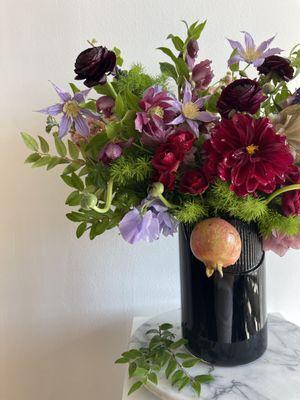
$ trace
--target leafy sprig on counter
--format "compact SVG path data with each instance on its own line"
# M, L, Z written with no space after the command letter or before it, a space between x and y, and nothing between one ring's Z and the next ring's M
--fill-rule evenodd
M200 363L206 363L203 360L185 352L179 351L182 346L187 344L187 340L183 339L175 340L175 335L171 330L174 326L168 323L164 323L156 329L150 329L146 334L149 338L149 342L147 346L136 349L132 349L123 353L121 358L117 359L115 364L129 364L128 369L129 378L134 378L135 381L130 388L128 394L129 395L148 383L158 384L158 373L163 372L168 380L180 391L186 386L190 386L199 397L201 393L201 384L212 382L213 376L205 374L193 376L186 370Z

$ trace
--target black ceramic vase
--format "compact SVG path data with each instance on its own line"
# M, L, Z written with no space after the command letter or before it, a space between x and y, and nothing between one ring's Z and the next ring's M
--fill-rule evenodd
M256 224L246 224L237 220L227 219L239 231L242 242L242 250L240 258L234 265L223 270L224 274L222 279L218 272L208 279L205 272L205 266L197 259L193 255L190 248L190 237L193 226L181 224L179 234L181 281L182 327L183 337L188 340L188 349L194 354L213 364L233 366L248 363L260 357L264 352L267 346L267 320L265 290L265 257Z

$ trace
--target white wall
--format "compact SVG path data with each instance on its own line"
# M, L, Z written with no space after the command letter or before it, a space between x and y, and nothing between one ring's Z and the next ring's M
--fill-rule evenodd
M58 171L45 172L41 169L33 170L22 164L27 152L19 138L19 131L25 130L36 135L43 131L44 117L31 111L56 102L56 95L46 80L50 79L63 87L73 79L73 63L78 53L86 47L86 39L97 38L101 44L120 47L127 62L140 61L145 64L150 72L158 72L158 62L162 56L154 49L163 44L168 33L183 33L184 27L179 21L184 18L190 22L208 17L209 22L200 44L200 57L213 59L216 75L224 72L229 49L224 37L239 38L239 30L247 30L254 33L258 40L263 40L277 33L276 45L289 49L299 40L300 0L238 1L218 0L154 0L150 1L138 0L0 0L0 51L1 93L0 97L1 123L0 140L1 206L0 251L1 257L0 282L0 400L79 400L120 399L123 369L112 364L126 344L132 316L153 314L179 305L179 287L177 238L132 247L123 242L115 230L91 242L86 237L78 241L74 236L75 225L65 219L64 215L67 210L64 203L68 190L58 177ZM268 254L268 290L269 310L281 312L288 318L300 324L300 270L299 253L291 252L283 259Z

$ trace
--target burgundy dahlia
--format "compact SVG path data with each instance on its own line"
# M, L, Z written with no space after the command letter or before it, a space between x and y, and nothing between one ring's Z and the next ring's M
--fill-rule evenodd
M186 153L190 151L196 139L195 135L192 133L188 131L178 131L175 133L170 135L167 139L168 143L172 143L178 146L179 147L181 152Z
M211 139L206 142L204 146L207 156L204 168L205 172L221 178L222 180L230 183L230 187L237 195L242 196L258 191L266 193L272 193L278 185L284 183L287 173L293 163L293 157L286 143L285 137L276 133L270 122L267 118L263 118L255 119L248 115L239 114L235 114L231 120L224 119L213 129Z
M263 75L271 74L271 76L275 75L277 77L286 81L288 81L293 78L294 72L294 70L291 64L290 60L287 59L277 55L273 55L268 57L264 60L264 61L262 65L257 68L260 74L265 74Z
M75 68L74 72L77 74L75 79L80 80L84 80L84 84L88 87L92 87L106 82L106 74L111 73L114 69L116 65L116 56L113 51L109 51L106 47L100 46L89 48L79 54L76 60L75 64Z
M282 208L284 215L289 216L296 216L300 215L300 190L292 190L294 191L285 192L282 196ZM300 184L300 170L298 166L293 165L288 174L288 177L286 183L289 184Z
M234 81L226 87L223 90L219 99L217 103L217 108L220 113L224 118L228 118L230 113L233 111L246 112L251 114L255 114L258 110L261 104L266 98L261 89L259 85L256 81L247 78L243 78Z
M201 170L187 170L182 176L179 183L179 188L180 192L194 195L198 195L203 193L208 187L208 183L206 178L204 174Z

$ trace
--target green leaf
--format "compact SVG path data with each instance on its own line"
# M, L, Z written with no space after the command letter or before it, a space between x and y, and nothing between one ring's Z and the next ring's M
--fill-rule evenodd
M37 153L33 153L31 154L25 159L24 163L31 163L35 162L41 158L41 156Z
M61 157L65 157L67 154L67 149L65 145L61 139L56 135L54 135L55 146L58 153Z
M171 34L169 35L168 35L167 39L171 39L176 50L181 51L179 52L183 51L184 46L184 42L182 40L179 36L175 36Z
M122 66L123 64L123 58L121 56L121 51L116 47L114 47L113 50L116 55L116 63L118 66Z
M71 158L75 160L78 159L79 155L79 149L75 143L70 140L68 140L68 150L71 157Z
M170 49L166 47L159 47L158 49L162 51L165 54L171 58L175 64L176 64L176 63L178 59Z
M177 370L172 376L172 378L171 383L173 387L179 380L181 380L184 375L184 372L182 370Z
M150 381L156 385L158 384L158 379L156 373L152 372L148 375L148 378Z
M70 86L73 93L74 94L80 91L80 90L75 84L71 83L69 83Z
M165 371L166 378L168 379L171 374L175 371L177 367L177 362L173 359L175 358L171 358L169 362L168 363L167 367Z
M51 160L51 156L45 155L47 156L44 156L40 157L37 161L32 164L32 166L33 168L40 167L47 165L48 165L49 161Z
M189 71L187 65L183 59L182 58L178 58L176 61L176 68L178 72L179 75L183 75L184 77L188 79L189 77Z
M128 90L126 90L124 94L125 99L126 103L127 106L129 110L138 110L140 109L139 104L140 98L130 91Z
M187 340L183 338L181 338L170 345L170 349L176 349L186 344L187 344Z
M162 323L159 327L159 328L161 331L168 330L173 328L173 325L168 323L164 323L163 325Z
M213 376L209 375L208 375L202 374L204 375L198 375L194 377L194 380L200 383L208 383L214 380Z
M128 370L128 375L130 379L133 375L137 367L137 364L135 362L131 362L129 365Z
M239 63L236 63L231 65L230 64L229 68L232 72L236 72L239 71ZM231 54L229 59L230 59L237 54L238 50L236 49L234 49Z
M197 24L194 26L193 25L191 26L189 31L190 37L190 39L197 40L198 40L202 32L205 27L207 21L205 19L205 21L199 24L195 23Z
M106 126L106 133L108 138L111 139L115 138L120 132L121 130L121 126L120 122L112 122Z
M175 68L172 64L165 62L160 62L160 68L161 72L167 76L168 76L172 78L176 81L177 81L178 76L177 72Z
M33 151L38 151L38 144L36 140L30 135L28 133L22 132L21 134L23 141L28 148Z
M79 190L81 191L84 189L84 185L82 181L76 174L72 173L72 175L71 176L67 175L61 175L61 177L65 183L69 186Z
M72 211L71 213L67 213L66 216L70 221L75 222L79 222L86 221L90 218L84 214L79 212Z
M87 226L87 223L85 222L83 222L79 224L76 230L76 237L79 238L83 235L86 230Z
M70 174L75 171L79 169L81 166L81 164L77 162L75 162L75 161L71 163L64 169L63 174Z
M132 349L132 350L127 351L123 353L122 354L123 357L130 359L136 359L136 358L141 356L142 355L141 351L140 351L136 349Z
M143 385L143 382L139 381L138 381L133 384L128 392L128 396L130 395L137 390Z
M107 218L100 221L99 221L93 224L90 231L90 239L92 240L97 236L103 234L105 230L106 230L109 223L109 221Z
M49 146L47 142L42 136L38 136L40 142L40 146L43 153L48 153L49 151Z
M126 110L125 109L124 103L121 95L118 94L115 100L115 104L114 109L115 114L120 118L122 118L124 115Z
M147 331L146 334L157 334L160 332L156 329L151 329Z
M68 162L67 161L61 158L56 156L52 156L48 164L47 169L48 170L52 169L53 168L59 164L63 164Z
M191 355L186 353L177 353L175 354L177 358L184 359L190 359L191 357Z
M200 396L201 392L201 383L199 382L194 380L192 383L192 387L197 395Z
M198 363L199 363L199 360L196 358L191 359L187 360L182 363L182 366L186 368L190 368L194 366Z
M110 97L114 98L114 95L110 86L108 83L106 83L104 84L98 85L93 87L96 92L100 94L109 96Z
M81 193L80 195L79 191L72 191L74 192L70 193L65 202L65 204L69 205L70 206L76 206L80 205L81 199Z
M181 391L184 387L190 383L190 378L187 376L186 376L180 380L177 384L178 386L178 390Z
M144 377L148 374L148 370L144 368L137 367L134 372L133 375L133 376L138 377Z
M128 363L128 359L127 359L123 357L120 358L115 361L115 364L124 364Z

